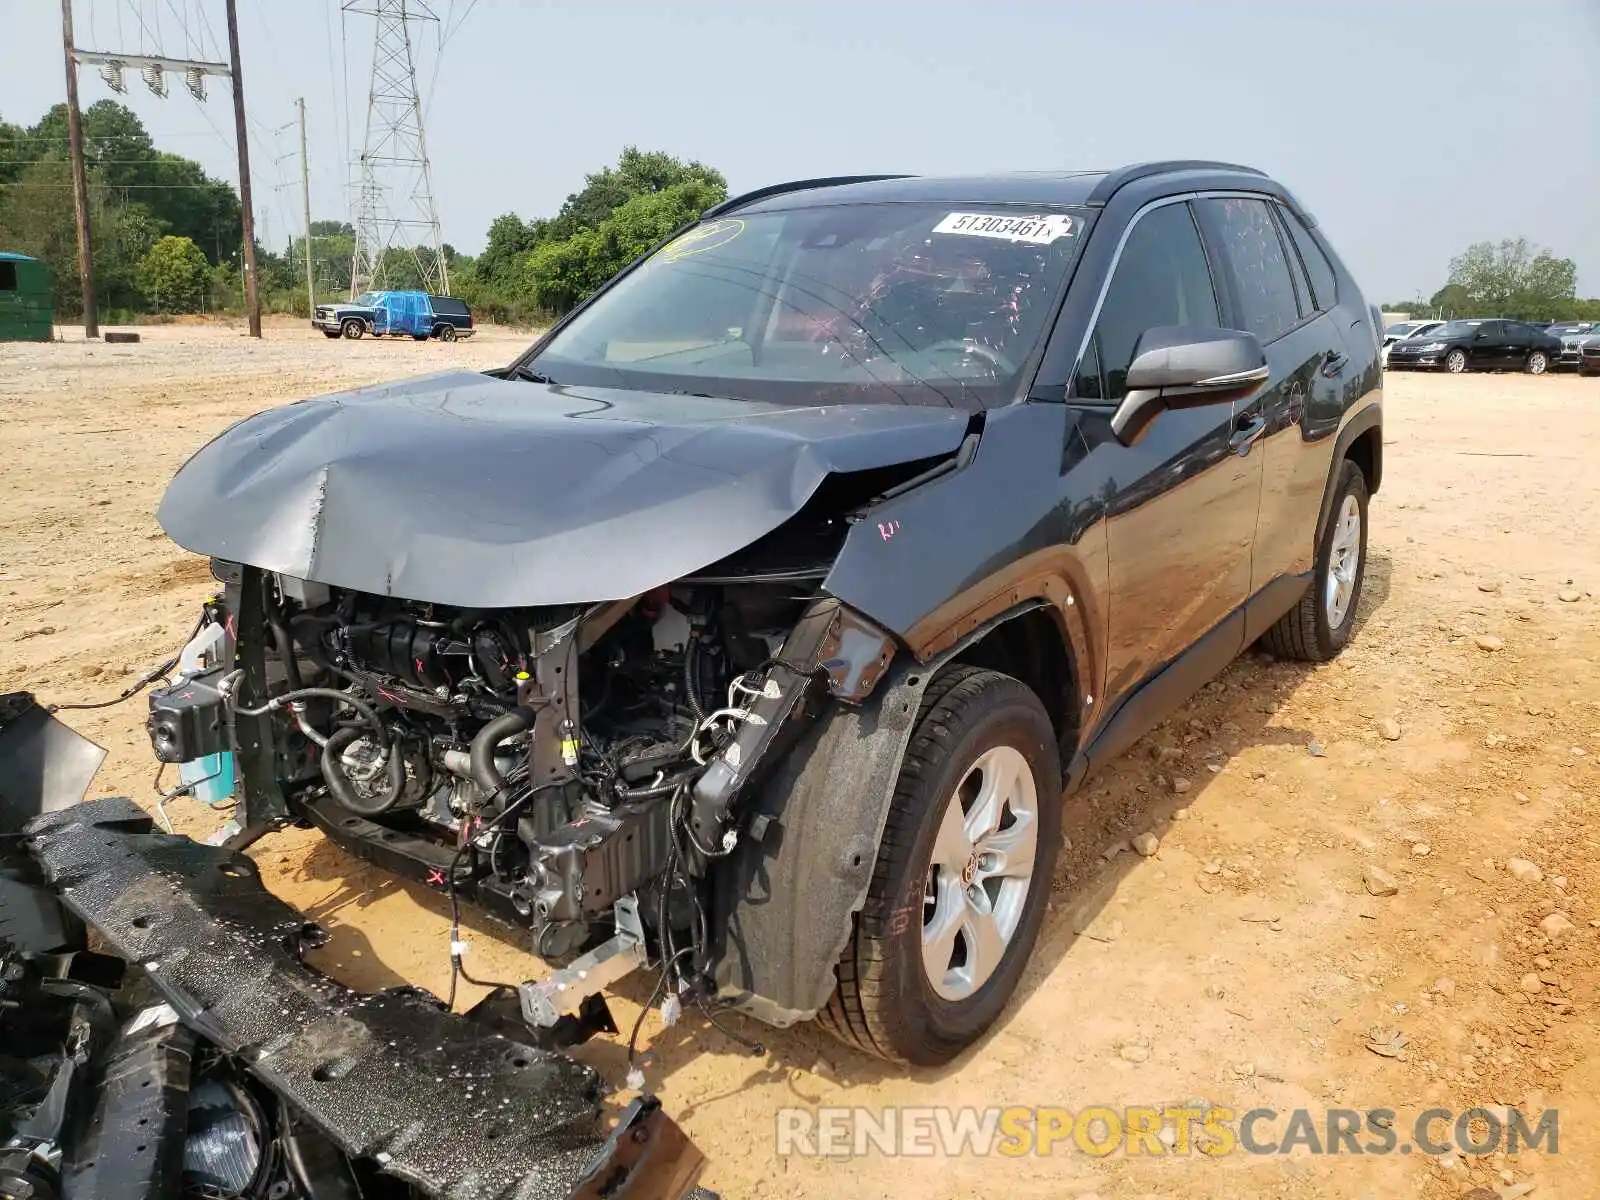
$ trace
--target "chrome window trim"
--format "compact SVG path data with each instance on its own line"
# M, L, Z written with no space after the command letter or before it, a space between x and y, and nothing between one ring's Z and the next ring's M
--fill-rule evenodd
M1157 198L1140 207L1129 221L1119 238L1075 357L1068 385L1068 402L1112 408L1116 402L1072 397L1070 391L1085 353L1097 327L1101 312L1127 242L1139 222L1152 211L1174 204L1214 198L1240 198L1276 202L1280 199L1275 194L1237 189L1212 189L1184 193ZM1216 274L1217 267L1212 264L1208 253L1207 264L1220 315L1223 300ZM1280 337L1324 314L1317 311L1281 333ZM1192 214L1203 251L1207 250L1205 236L1199 227L1197 215Z

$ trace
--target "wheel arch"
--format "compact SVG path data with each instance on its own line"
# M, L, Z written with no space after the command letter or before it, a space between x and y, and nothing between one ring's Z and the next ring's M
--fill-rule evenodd
M966 640L950 661L992 669L1016 678L1036 694L1050 718L1063 764L1069 763L1078 747L1081 729L1079 697L1083 692L1071 638L1057 610L1041 599L1020 607L985 629L979 636Z
M925 662L903 653L866 701L859 705L835 704L815 721L749 801L752 824L762 835L743 837L714 879L714 928L717 932L712 964L720 995L743 1012L781 1028L815 1016L827 1003L835 985L834 968L850 936L853 918L865 902L901 766L927 689L938 673L953 662L1012 655L1035 640L1050 654L1048 603L1032 599L986 621Z
M1340 471L1345 460L1353 461L1363 473L1369 495L1376 495L1381 484L1383 468L1382 403L1374 402L1358 410L1347 419L1337 438L1326 481L1317 524L1315 545L1320 545L1331 512Z

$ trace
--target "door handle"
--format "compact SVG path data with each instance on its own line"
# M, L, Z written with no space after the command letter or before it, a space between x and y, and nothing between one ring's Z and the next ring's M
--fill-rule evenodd
M1347 355L1338 351L1330 351L1325 357L1321 373L1326 377L1331 378L1341 374L1349 360Z
M1253 444L1265 431L1267 422L1263 416L1258 415L1237 425L1229 441L1230 449L1237 455L1242 457L1248 454Z

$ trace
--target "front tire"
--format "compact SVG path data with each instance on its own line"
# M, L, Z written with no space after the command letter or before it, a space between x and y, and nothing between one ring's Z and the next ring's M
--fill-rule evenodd
M1549 362L1547 354L1542 351L1534 351L1529 356L1526 363L1527 372L1534 375L1542 375L1548 370Z
M818 1020L834 1035L855 1048L892 1061L930 1067L948 1062L982 1036L999 1017L1016 989L1042 922L1062 835L1061 771L1054 730L1039 698L1018 680L994 671L959 664L946 669L929 687L903 763L866 900L837 967L838 986Z
M1341 464L1332 508L1317 551L1312 582L1305 596L1261 637L1261 645L1276 657L1309 662L1324 662L1338 656L1350 639L1363 585L1367 543L1368 490L1364 475L1356 464L1347 459Z
M1450 373L1458 374L1466 371L1468 363L1466 353L1458 348L1449 352L1445 361L1446 370Z
M341 336L341 332L337 330L322 330L324 336L329 339L339 339Z
M341 325L342 336L347 339L358 340L362 338L366 331L365 323L358 318L347 318Z

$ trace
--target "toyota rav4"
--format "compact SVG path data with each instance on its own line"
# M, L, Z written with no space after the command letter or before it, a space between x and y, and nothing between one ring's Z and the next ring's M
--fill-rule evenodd
M1337 656L1358 624L1371 497L1383 475L1378 320L1308 211L1272 178L1238 165L1177 161L1102 172L951 178L833 178L773 186L727 201L620 274L503 370L449 372L278 407L229 428L180 469L158 514L176 542L211 559L221 584L188 672L151 700L150 731L162 761L237 764L239 845L288 822L313 822L344 847L518 926L554 970L514 989L533 1029L598 1025L595 992L631 969L652 973L655 1004L732 1006L779 1026L817 1017L848 1043L897 1062L947 1062L995 1022L1015 989L1043 920L1069 799L1090 772L1128 747L1250 644L1312 663Z

